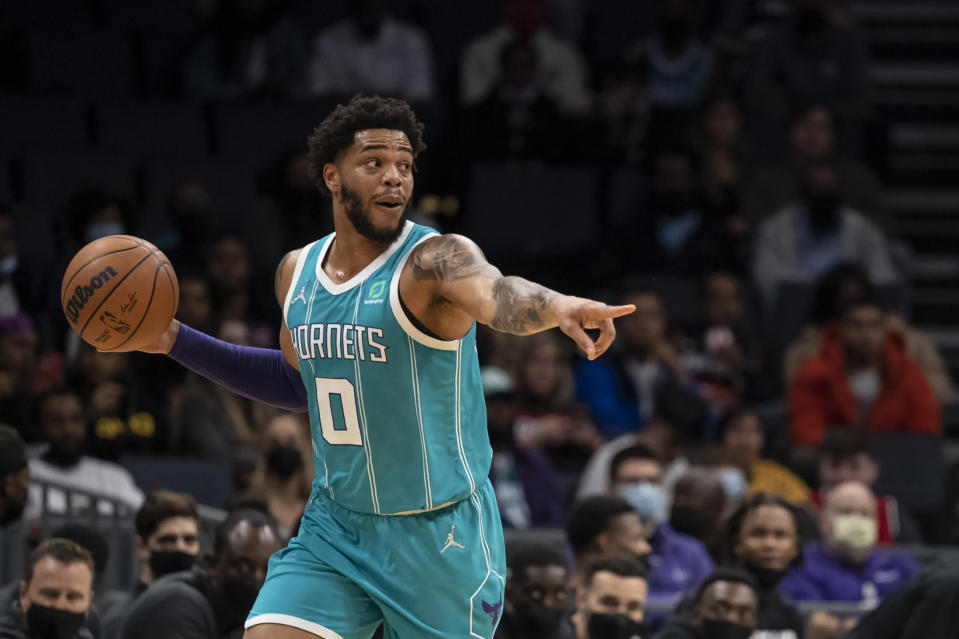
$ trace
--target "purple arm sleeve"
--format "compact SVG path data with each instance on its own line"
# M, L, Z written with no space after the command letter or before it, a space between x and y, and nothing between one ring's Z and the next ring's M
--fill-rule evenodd
M274 405L293 412L307 412L307 393L299 372L286 361L281 350L239 346L219 340L181 324L176 342L168 355L186 368L242 396Z

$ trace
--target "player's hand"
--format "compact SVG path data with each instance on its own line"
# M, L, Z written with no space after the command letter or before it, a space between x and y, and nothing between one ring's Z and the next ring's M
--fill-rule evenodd
M177 338L180 326L180 322L174 319L170 324L165 331L152 341L144 343L134 347L122 346L104 352L123 352L138 351L147 353L162 354L167 354L172 348Z
M569 296L559 296L552 304L558 326L563 332L579 345L590 361L603 354L612 343L616 334L613 319L636 311L633 304L613 306L587 299ZM600 333L594 342L585 331L591 329L599 329Z

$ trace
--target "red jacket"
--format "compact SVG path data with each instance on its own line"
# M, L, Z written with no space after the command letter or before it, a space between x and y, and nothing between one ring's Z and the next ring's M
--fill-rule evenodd
M788 403L791 441L801 445L820 443L826 427L855 426L857 419L857 402L849 387L844 365L844 356L838 325L823 330L819 354L808 358L801 366L789 391ZM890 332L886 338L882 376L882 388L867 417L866 428L871 432L908 432L934 434L942 434L940 408L919 365L907 357L902 336Z

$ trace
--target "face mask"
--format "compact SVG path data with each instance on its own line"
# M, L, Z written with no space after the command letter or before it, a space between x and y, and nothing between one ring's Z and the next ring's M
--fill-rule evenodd
M703 636L709 639L749 639L753 632L753 628L724 620L703 618L701 627Z
M9 502L6 507L0 515L0 528L4 527L20 519L26 506L27 500L25 496L23 499Z
M125 228L120 222L94 222L87 227L84 238L87 243L91 242L97 239L111 235L119 235L125 233Z
M215 594L215 601L214 606L217 612L218 622L223 629L229 630L243 623L253 605L262 586L262 582L258 580L235 577L224 577L220 588Z
M290 446L278 445L274 445L269 450L267 454L267 466L270 472L286 480L301 469L303 464L302 457L299 449Z
M190 569L196 562L196 556L182 551L162 551L152 550L149 559L149 565L154 578L157 579L165 575Z
M875 519L857 515L842 515L834 518L833 538L835 542L856 550L867 550L872 548L877 540L877 525Z
M536 603L515 604L513 616L516 624L523 635L527 637L552 637L556 635L559 628L567 613L566 609L549 607Z
M665 495L662 489L655 486L648 482L638 482L625 486L620 491L620 496L632 505L637 514L642 521L652 521L659 523L665 521L666 517Z
M77 464L83 455L83 441L75 442L72 440L64 443L51 442L51 447L46 454L46 459L55 465L65 468L69 468Z
M18 256L14 254L0 259L0 277L12 274L16 269L18 265Z
M747 484L744 473L741 470L729 468L724 468L719 470L719 477L725 495L727 499L732 500L738 499L744 495L747 488Z
M693 507L680 504L672 507L670 518L670 526L674 531L700 539L705 538L710 528L710 522L705 512Z
M636 622L624 615L615 614L591 613L587 624L589 639L642 639L645 628L641 622Z
M85 619L85 613L76 613L38 605L33 603L26 612L25 616L28 629L36 639L75 639L75 638Z
M762 590L770 590L776 587L785 575L786 569L774 569L761 566L751 561L745 561L744 566L747 571L753 575Z

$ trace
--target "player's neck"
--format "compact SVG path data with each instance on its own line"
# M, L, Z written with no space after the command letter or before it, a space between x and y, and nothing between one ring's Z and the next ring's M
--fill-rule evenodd
M349 222L334 225L336 233L332 244L325 257L322 268L335 282L340 283L349 279L358 273L389 248L390 242L374 242L358 233Z

